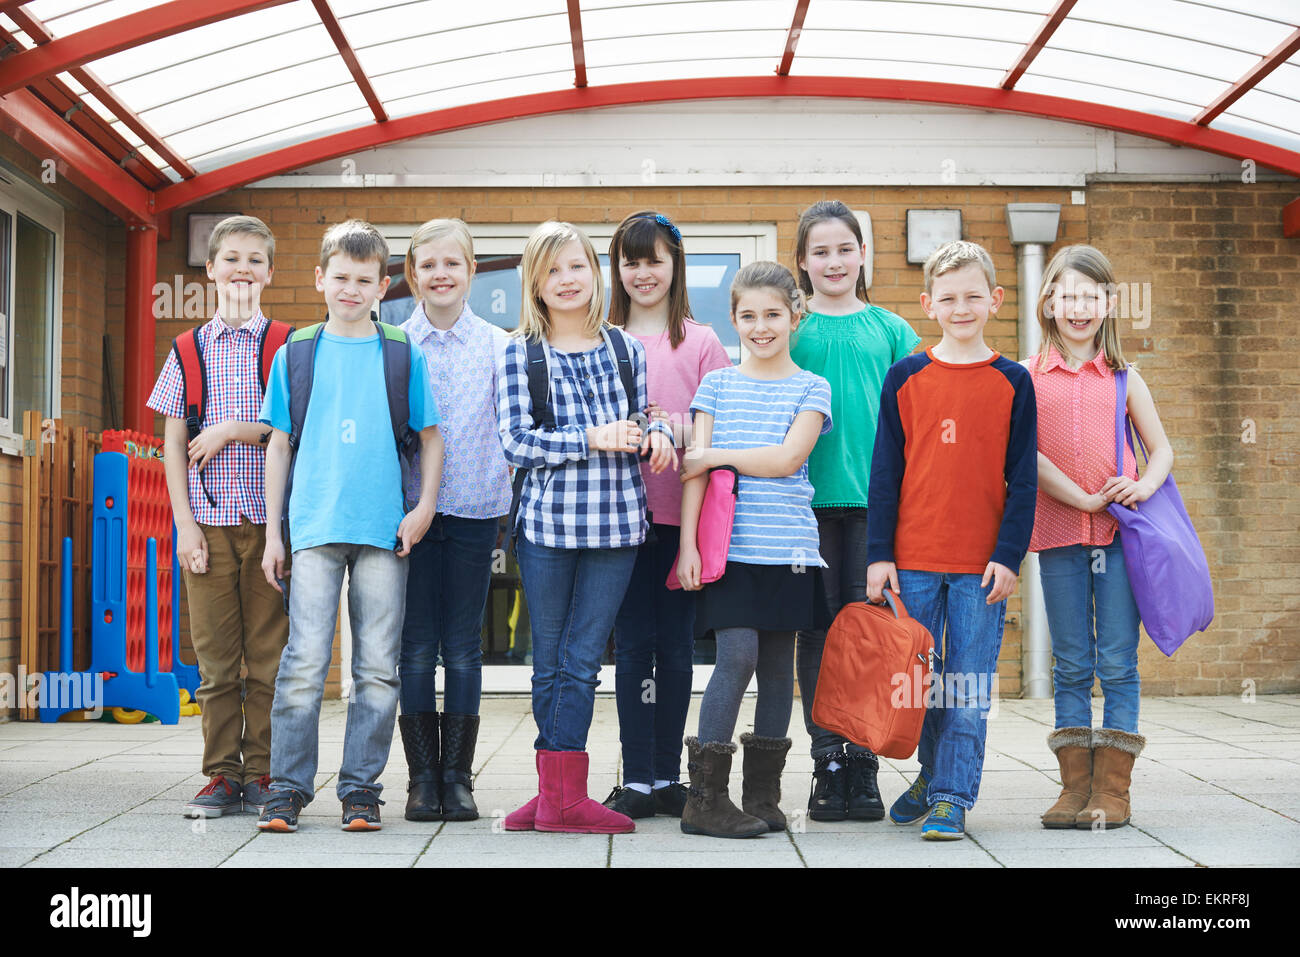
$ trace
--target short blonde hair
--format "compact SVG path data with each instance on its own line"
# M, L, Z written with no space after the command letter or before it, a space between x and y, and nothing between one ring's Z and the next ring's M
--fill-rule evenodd
M244 215L235 215L222 220L215 226L209 238L207 259L209 263L215 262L225 239L232 235L239 234L252 235L262 240L266 247L268 266L274 267L275 238L269 227L260 218Z
M978 264L984 273L991 292L997 285L994 265L989 253L979 244L963 240L957 240L945 244L934 251L924 264L924 288L927 295L931 293L934 279L942 275L973 263Z
M330 258L336 254L341 254L359 263L378 262L380 281L387 275L387 266L390 253L388 244L376 227L365 221L353 219L329 227L323 236L320 251L319 264L322 271L328 269Z
M605 289L598 256L590 239L583 231L567 222L548 221L539 225L528 238L522 255L521 272L522 301L519 326L514 333L534 341L543 341L552 333L549 314L540 294L542 283L562 247L572 241L580 241L593 273L592 295L583 332L590 337L600 335L604 323L605 301Z
M404 263L404 275L413 297L418 299L415 272L415 257L417 248L430 242L449 237L457 242L467 260L467 266L474 261L473 243L472 236L466 223L458 218L431 219L418 227L411 237Z

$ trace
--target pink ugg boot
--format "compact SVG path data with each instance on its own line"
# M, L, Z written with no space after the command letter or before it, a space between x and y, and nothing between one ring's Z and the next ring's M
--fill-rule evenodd
M539 831L586 833L627 833L635 830L635 825L631 819L589 798L587 792L589 757L585 751L538 751L541 786L534 826Z
M534 823L540 798L540 794L531 799L522 806L504 818L504 829L508 831L529 831L534 830ZM541 767L541 752L535 752L535 767L539 776L539 793L540 791Z

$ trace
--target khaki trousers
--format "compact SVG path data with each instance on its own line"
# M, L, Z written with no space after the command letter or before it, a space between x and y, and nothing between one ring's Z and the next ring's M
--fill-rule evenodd
M208 544L209 566L207 573L197 574L185 569L191 637L202 679L196 698L201 708L204 741L203 772L209 778L220 774L243 785L270 772L271 723L270 714L280 657L288 637L289 622L279 593L266 582L261 567L266 527L243 518L238 526L200 526ZM241 701L241 667L247 668Z

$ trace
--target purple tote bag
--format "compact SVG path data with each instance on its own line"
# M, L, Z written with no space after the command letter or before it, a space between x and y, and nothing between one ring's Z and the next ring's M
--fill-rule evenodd
M1212 585L1206 557L1171 474L1151 497L1132 509L1114 502L1107 509L1117 521L1128 575L1143 626L1161 652L1170 657L1189 636L1208 627L1214 616ZM1116 458L1120 475L1123 468L1123 436L1127 434L1129 448L1133 448L1134 433L1126 411L1128 369L1116 372ZM1137 435L1144 459L1148 459L1146 447Z

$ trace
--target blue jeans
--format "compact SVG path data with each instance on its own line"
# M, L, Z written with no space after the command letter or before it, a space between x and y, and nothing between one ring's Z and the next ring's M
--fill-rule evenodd
M637 547L602 549L566 549L536 545L521 533L516 540L516 550L531 619L533 660L532 703L538 734L534 746L539 751L584 751L592 716L601 660L636 559Z
M985 599L992 585L981 587L981 574L898 570L901 594L911 616L923 624L935 639L933 699L925 717L918 755L928 785L928 804L946 801L970 810L975 804L982 775L988 716L1004 624L1006 601L987 606Z
M832 507L815 509L819 532L819 552L828 565L823 575L829 611L835 616L848 603L866 601L867 512L866 508ZM798 631L796 641L796 667L805 727L811 739L811 753L814 759L830 753L845 751L870 754L870 749L847 741L844 737L820 727L811 719L816 689L827 633L824 629Z
M386 765L394 730L399 685L397 671L404 610L408 562L389 549L350 544L330 544L294 551L290 587L290 632L277 675L272 711L271 775L275 789L297 789L308 803L313 798L318 759L320 705L331 658L344 570L349 572L348 598L352 639L352 692L348 708L343 755L336 791L341 801L356 789L382 790L377 780Z
M1103 727L1137 734L1140 693L1138 668L1139 614L1131 589L1121 545L1118 538L1109 546L1074 545L1039 551L1040 573L1055 662L1053 669L1056 728L1092 726L1091 693L1095 676L1100 679L1104 698Z
M423 539L412 549L406 592L406 615L402 633L400 667L402 714L437 711L435 677L439 656L444 668L444 712L477 716L481 697L482 629L498 527L498 519L474 519L438 514Z
M675 565L681 532L678 526L655 524L653 541L639 546L633 573L615 623L616 700L622 746L624 783L652 785L655 780L678 781L680 774L680 756L691 690L695 604L695 593L682 590L670 591L665 584L670 569Z

